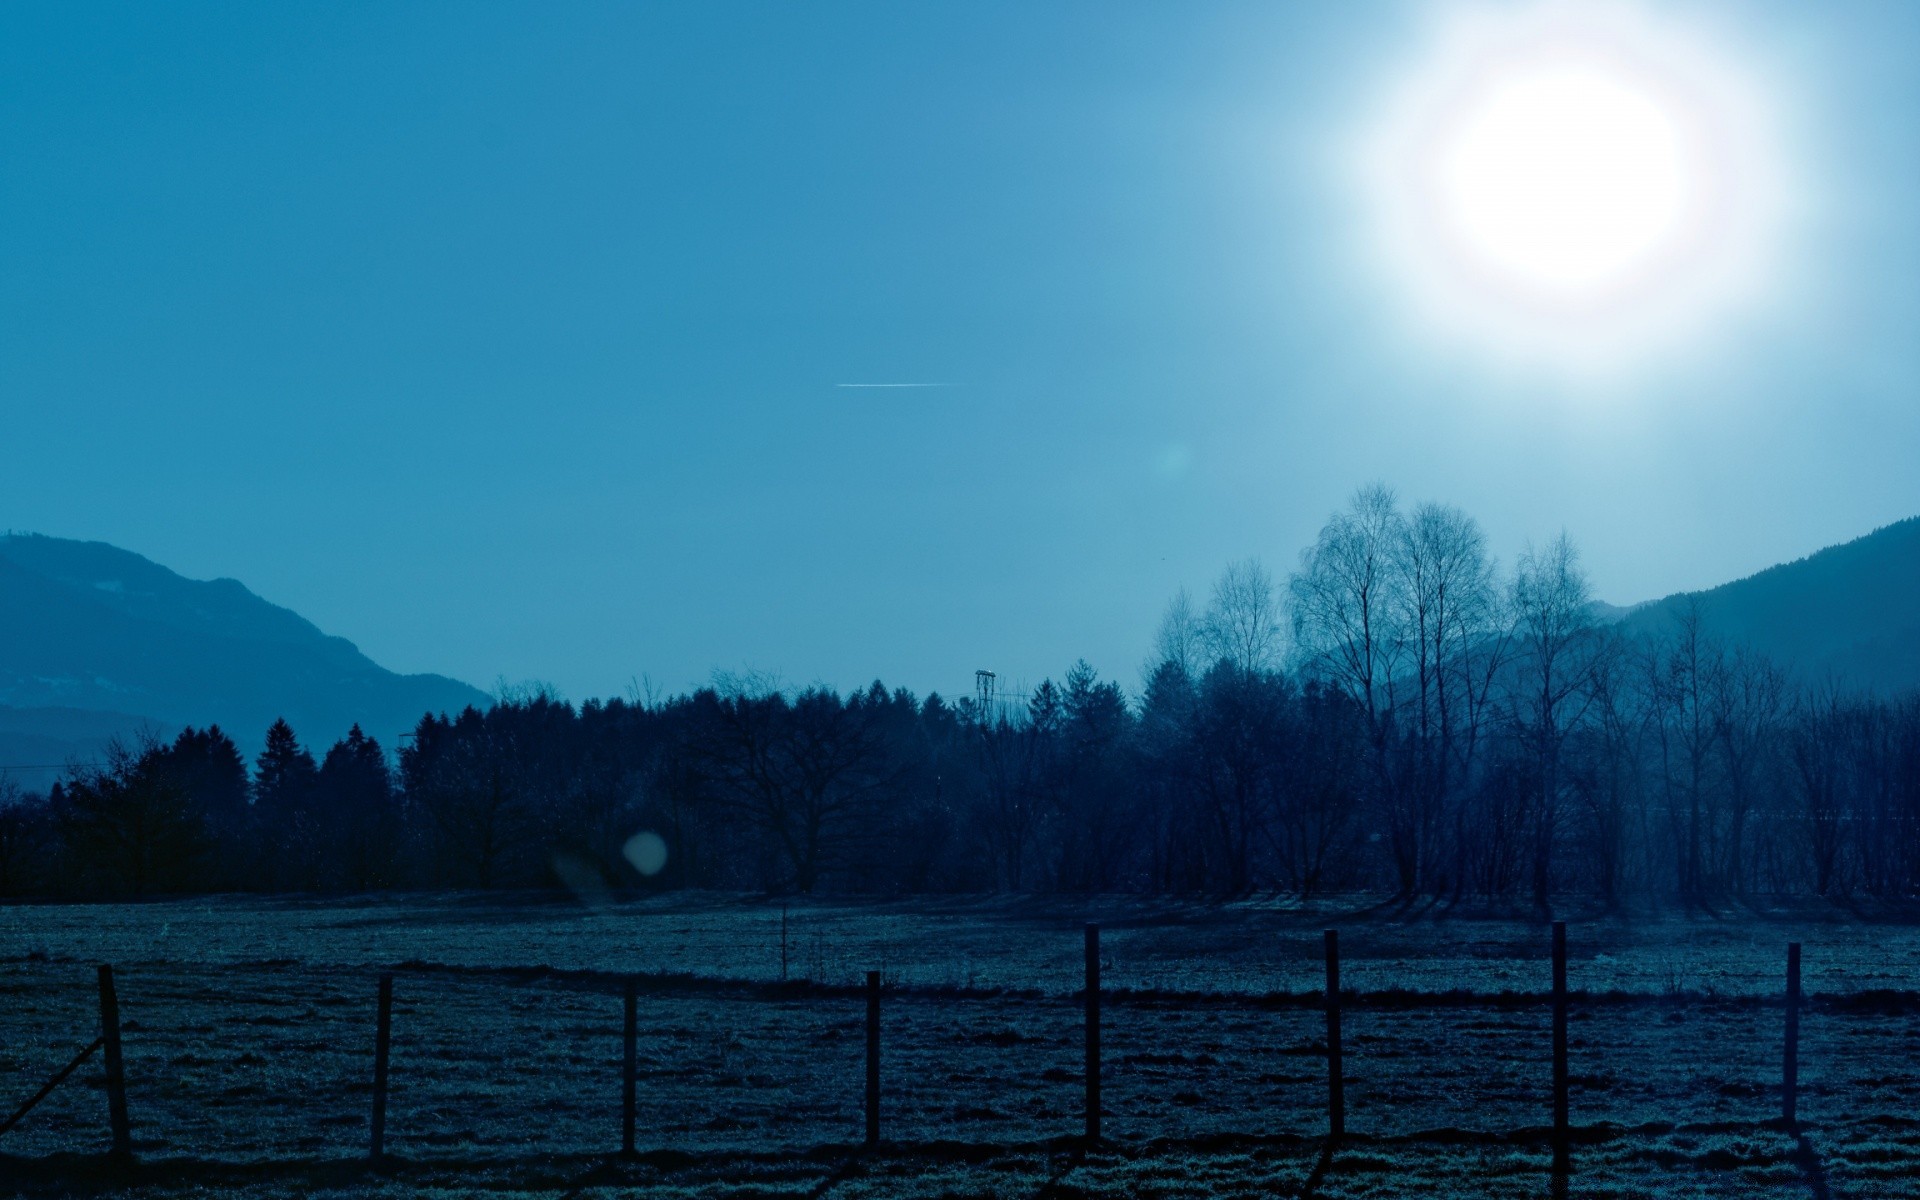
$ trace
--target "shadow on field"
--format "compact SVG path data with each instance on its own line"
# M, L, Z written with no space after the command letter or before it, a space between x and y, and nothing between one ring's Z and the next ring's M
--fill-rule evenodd
M1770 1123L1754 1126L1575 1126L1572 1176L1549 1169L1549 1128L1501 1134L1441 1128L1396 1135L1347 1134L1336 1144L1316 1136L1226 1134L1087 1145L1078 1137L1019 1143L884 1142L872 1147L841 1143L804 1150L708 1151L651 1150L628 1157L602 1154L513 1154L387 1159L376 1167L361 1158L242 1162L181 1157L117 1163L106 1156L63 1154L31 1159L0 1155L6 1195L32 1198L118 1196L158 1200L215 1195L260 1199L298 1195L324 1200L440 1194L575 1200L612 1196L726 1195L767 1200L972 1195L1023 1196L1038 1200L1116 1200L1142 1194L1207 1196L1259 1194L1317 1200L1332 1195L1386 1195L1396 1188L1481 1184L1487 1195L1517 1195L1567 1197L1584 1170L1617 1180L1625 1167L1656 1188L1753 1169L1769 1159L1788 1174L1776 1181L1817 1200L1831 1200L1824 1162L1805 1134ZM1748 1137L1746 1152L1713 1143L1715 1133Z
M104 1156L60 1154L37 1159L0 1157L0 1175L10 1184L6 1194L32 1198L85 1197L289 1196L338 1197L479 1194L564 1200L619 1194L723 1194L785 1200L819 1200L832 1195L950 1194L985 1177L1026 1196L1064 1198L1130 1196L1135 1181L1157 1177L1168 1168L1230 1181L1256 1171L1268 1180L1291 1179L1274 1194L1291 1195L1318 1141L1281 1135L1272 1137L1222 1136L1127 1145L1105 1142L1089 1150L1076 1137L1018 1144L939 1141L823 1146L804 1151L715 1152L650 1151L627 1157L612 1155L471 1156L417 1159L390 1156L376 1167L361 1158L248 1163L181 1157L117 1163Z
M629 1188L641 1182L667 1182L677 1175L711 1174L700 1170L702 1162L692 1156L654 1152L605 1157L584 1174L574 1180L559 1200L581 1200L592 1192L604 1188ZM803 1193L807 1200L819 1200L840 1183L858 1174L863 1160L872 1151L864 1149L850 1154ZM774 1174L786 1174L795 1186L805 1186L805 1178L791 1178L796 1171L803 1174L809 1169L816 1170L826 1165L812 1156L798 1164L781 1156L770 1156L765 1165ZM725 1159L730 1168L746 1160L730 1155ZM757 1182L772 1183L777 1181L763 1178ZM722 1176L721 1182L735 1183Z
M1300 1200L1311 1200L1322 1183L1332 1164L1336 1148L1336 1141L1330 1139L1323 1148L1311 1172L1303 1185L1299 1194Z
M759 1186L767 1194L799 1196L845 1167L850 1155L847 1147L823 1147L809 1152L694 1154L669 1150L645 1152L629 1158L590 1155L480 1156L412 1160L390 1156L376 1166L363 1158L269 1162L237 1162L187 1158L151 1159L126 1165L98 1155L55 1155L39 1159L0 1158L0 1175L9 1180L9 1194L30 1197L221 1195L275 1196L380 1195L412 1196L444 1190L579 1197L601 1188L629 1186L683 1178L692 1183L736 1183Z
M1817 1151L1803 1132L1795 1131L1795 1162L1803 1174L1815 1200L1832 1200L1828 1185L1824 1165Z

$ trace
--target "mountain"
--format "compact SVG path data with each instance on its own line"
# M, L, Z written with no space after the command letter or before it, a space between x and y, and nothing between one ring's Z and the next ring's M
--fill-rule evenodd
M65 763L95 757L108 739L146 732L172 732L155 720L133 714L57 707L23 708L0 706L0 775L31 791L42 791L61 775Z
M1689 602L1699 601L1703 625L1714 634L1757 649L1808 680L1822 681L1832 676L1847 686L1891 692L1920 688L1920 516L1885 526L1866 536L1703 592L1683 593L1628 610L1621 622L1627 631L1660 636L1670 635Z
M308 744L321 751L356 723L389 747L426 712L452 711L489 702L475 687L437 675L400 675L378 666L344 638L328 636L296 613L265 601L234 580L191 581L138 555L109 545L32 535L0 536L0 765L49 764L96 749L106 736L149 727L162 737L187 724L218 723L248 751L258 745L270 723L283 715Z

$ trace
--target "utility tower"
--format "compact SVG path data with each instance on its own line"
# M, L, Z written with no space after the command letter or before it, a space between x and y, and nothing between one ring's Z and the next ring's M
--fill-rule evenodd
M992 723L991 715L995 689L996 674L988 670L977 670L975 674L976 684L976 701L982 724L987 725Z

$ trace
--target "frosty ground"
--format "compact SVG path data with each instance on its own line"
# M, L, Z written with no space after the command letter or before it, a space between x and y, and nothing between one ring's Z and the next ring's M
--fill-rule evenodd
M230 898L114 906L0 907L0 1105L10 1110L96 1034L95 963L117 968L138 1165L131 1174L107 1166L104 1081L95 1059L0 1142L0 1173L26 1195L977 1196L1546 1196L1549 1185L1548 927L1529 918L1337 900L1316 905L984 900L848 902L677 895L630 901L456 896L312 902ZM1570 913L1573 1115L1579 1137L1569 1193L1597 1197L1920 1197L1920 930L1906 916L1822 906L1645 915ZM1106 1145L1081 1152L1081 923L1102 924ZM1321 930L1343 936L1350 1138L1326 1159ZM1801 1137L1778 1124L1784 947L1805 944ZM388 1168L366 1168L376 978L396 974ZM868 968L883 971L884 1146L860 1150L863 1005L856 983ZM640 975L639 1159L620 1161L621 976Z

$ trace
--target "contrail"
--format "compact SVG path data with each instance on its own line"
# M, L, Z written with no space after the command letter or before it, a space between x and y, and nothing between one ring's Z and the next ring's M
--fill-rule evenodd
M835 384L836 388L847 389L913 389L954 387L959 385L949 382L844 382Z

